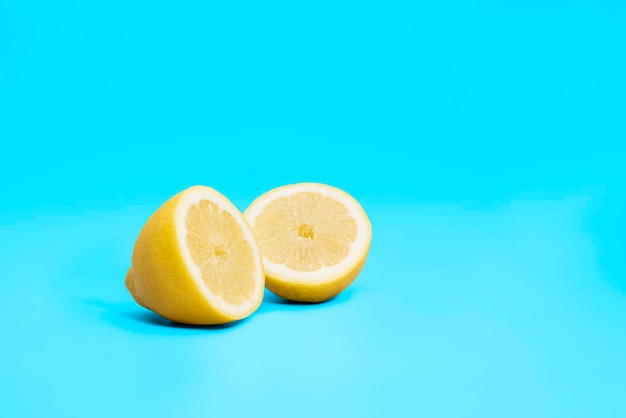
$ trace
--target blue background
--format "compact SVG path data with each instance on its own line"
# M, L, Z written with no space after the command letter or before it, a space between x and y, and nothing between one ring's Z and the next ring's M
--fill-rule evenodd
M626 135L626 7L619 1L400 1L230 2L24 1L0 0L0 315L2 322L0 353L0 417L220 416L603 417L626 416L626 303L623 145ZM298 181L321 181L346 189L362 203L372 220L374 236L367 265L355 284L337 298L322 305L291 305L268 293L257 314L231 327L196 328L173 325L133 303L123 284L135 238L145 219L168 197L189 186L203 183L222 191L242 210L259 194L275 186Z

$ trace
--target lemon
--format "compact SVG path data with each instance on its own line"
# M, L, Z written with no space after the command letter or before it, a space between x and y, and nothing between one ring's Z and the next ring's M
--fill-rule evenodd
M132 252L132 265L126 276L126 287L139 304L170 320L181 323L203 325L227 323L247 317L259 307L263 296L264 282L261 257L252 232L239 210L225 197L214 189L203 186L194 186L170 198L150 217L140 232Z
M371 224L364 210L356 200L345 192L332 186L316 183L301 183L279 187L269 191L254 200L243 214L251 227L262 255L267 289L286 299L305 302L321 302L334 297L350 285L362 269L368 254L372 233Z

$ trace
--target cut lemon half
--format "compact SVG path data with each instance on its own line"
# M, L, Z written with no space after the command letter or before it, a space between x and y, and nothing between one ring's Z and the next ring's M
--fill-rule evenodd
M340 189L319 183L302 183L276 188L258 197L243 214L252 228L262 255L267 289L286 299L305 302L320 302L334 297L351 284L363 267L368 254L372 233L370 221L360 204L352 197Z
M139 234L132 255L132 265L126 276L126 287L139 304L170 320L181 323L203 325L226 323L247 317L259 307L263 296L264 282L261 257L252 232L240 211L225 197L214 189L202 186L194 186L174 196L161 206L148 220Z

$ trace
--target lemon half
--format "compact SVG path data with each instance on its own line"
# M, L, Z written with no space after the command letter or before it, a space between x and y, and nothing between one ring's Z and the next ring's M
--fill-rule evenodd
M347 193L335 187L317 183L300 183L276 188L258 197L243 214L251 227L262 255L267 288L279 296L290 300L308 302L320 302L334 297L351 284L363 267L369 251L372 234L371 223L361 205Z
M194 186L170 198L149 218L139 234L132 255L132 265L126 277L126 287L139 304L170 320L181 323L202 325L226 323L247 317L259 307L263 297L264 281L261 256L251 230L241 213L227 198L212 188L201 186Z

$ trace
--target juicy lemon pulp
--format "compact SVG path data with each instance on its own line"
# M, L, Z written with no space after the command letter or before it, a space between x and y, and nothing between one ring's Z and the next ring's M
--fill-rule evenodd
M256 218L254 226L255 236L264 256L273 263L282 264L293 270L302 271L314 271L324 267L333 266L346 257L357 235L356 223L344 206L337 201L314 192L302 192L286 197L282 197L268 203L262 213Z
M187 228L186 243L193 261L199 268L205 284L213 294L221 296L224 300L231 304L238 305L251 296L255 287L254 277L250 272L255 270L255 260L252 247L246 240L239 224L230 213L221 209L218 205L207 200L202 200L191 206L188 210L185 222Z

